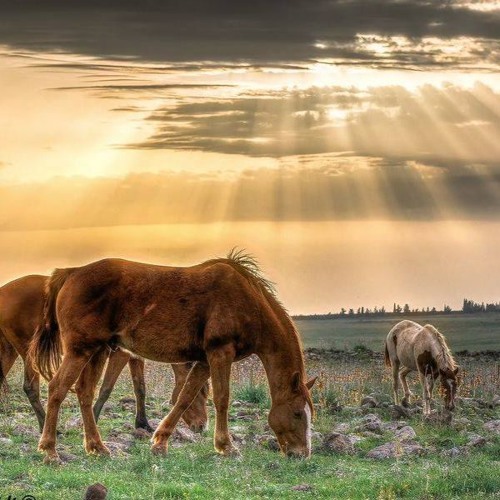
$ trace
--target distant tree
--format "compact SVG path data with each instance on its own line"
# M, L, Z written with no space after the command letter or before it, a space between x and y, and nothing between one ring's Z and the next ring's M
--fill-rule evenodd
M346 310L343 306L340 311L340 315L343 316L346 314Z
M451 307L445 304L443 310L444 313L447 314L451 313L452 311Z
M409 304L405 304L403 310L404 314L406 314L410 313L410 308Z
M350 308L348 314L350 316L354 316L355 312L354 314L354 309L352 308Z

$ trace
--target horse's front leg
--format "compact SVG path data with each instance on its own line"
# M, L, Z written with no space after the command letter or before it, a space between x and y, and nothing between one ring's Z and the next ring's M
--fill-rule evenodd
M193 400L210 376L210 370L207 363L197 362L193 367L190 372L174 406L166 417L161 421L152 438L152 452L158 454L165 454L168 449L168 439L174 430L177 423L186 409L190 406Z
M409 369L411 368L403 367L399 373L400 380L404 391L404 397L402 400L402 405L405 406L405 407L409 405L412 394L410 390L409 391L408 383L406 378L408 374L413 370Z
M136 406L135 427L144 429L149 432L153 432L152 428L149 424L147 419L145 405L146 388L145 383L145 377L144 373L145 363L142 358L131 357L129 361L129 367L132 379L135 397L136 399Z
M240 456L239 450L233 443L228 430L228 412L230 392L230 384L231 366L235 356L233 345L227 345L210 352L208 356L212 381L213 395L214 402L216 409L216 416L214 440L214 445L217 452L226 456Z
M96 385L102 373L108 354L104 348L103 350L96 352L85 366L78 380L75 388L80 405L82 419L83 421L85 438L84 439L84 446L87 453L98 455L110 455L109 451L102 441L98 430L92 409L92 402L94 397Z

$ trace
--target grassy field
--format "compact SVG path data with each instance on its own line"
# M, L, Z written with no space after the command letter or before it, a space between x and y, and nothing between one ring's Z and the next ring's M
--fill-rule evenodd
M357 345L362 344L374 350L382 351L385 338L392 326L405 317L397 318L376 318L317 320L305 319L295 320L301 333L305 347L344 349L352 348ZM467 350L471 351L492 350L500 350L500 313L484 313L467 315L463 314L447 314L411 317L407 318L422 324L431 323L445 335L452 350L456 351Z
M364 432L358 428L367 412L377 415L385 425L394 422L389 405L390 384L389 375L377 358L348 354L337 358L311 359L307 361L308 373L321 375L313 396L317 412L314 424L313 455L308 461L288 459L262 445L258 437L270 434L266 423L269 401L264 373L258 360L251 358L233 366L233 398L239 401L231 407L230 427L240 443L242 459L227 459L217 456L212 449L213 409L210 405L211 424L209 432L194 441L174 444L166 458L153 457L149 450L149 441L132 437L133 406L127 398L133 394L128 374L123 372L99 423L104 441L128 443L124 451L117 451L111 459L87 457L82 450L82 432L76 420L79 415L75 394L70 394L63 406L58 450L74 454L73 460L61 466L45 466L36 448L38 438L34 416L22 390L22 378L19 363L9 377L9 392L2 397L0 427L0 494L2 500L10 495L19 499L30 493L37 499L80 499L89 483L101 482L107 486L109 499L153 499L176 498L209 499L262 498L415 499L455 499L500 498L500 478L499 471L500 439L483 428L484 422L500 418L499 408L487 407L500 384L497 361L490 359L480 361L469 358L459 359L466 373L461 395L480 399L481 405L465 400L459 404L451 426L425 423L418 413L404 420L417 432L415 440L423 449L422 456L399 456L383 460L367 458L369 449L392 440L394 435L387 429L377 434ZM148 364L148 417L159 419L168 411L173 376L166 365ZM339 424L350 427L350 434L360 439L353 455L335 453L324 448L323 441ZM384 403L381 407L366 409L358 405L365 394L373 394ZM479 446L467 446L472 434L484 436L487 441ZM452 448L465 450L454 457L443 457Z

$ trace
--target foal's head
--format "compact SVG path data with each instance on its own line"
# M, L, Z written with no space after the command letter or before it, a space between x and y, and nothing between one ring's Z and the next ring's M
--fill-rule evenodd
M270 426L276 434L282 452L291 457L309 457L311 453L311 423L313 412L313 406L309 391L314 384L316 378L312 379L304 384L298 371L292 376L291 386L288 393L285 398L277 403L273 403L268 419Z
M455 399L458 387L460 383L460 379L458 375L459 368L455 367L454 369L447 368L444 370L440 370L441 382L442 391L444 396L445 406L447 410L454 410L455 406Z

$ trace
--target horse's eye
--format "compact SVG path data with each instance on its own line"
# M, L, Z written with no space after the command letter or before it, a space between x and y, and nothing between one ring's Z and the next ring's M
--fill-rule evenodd
M301 418L302 416L302 412L300 411L294 411L294 417L297 418Z

